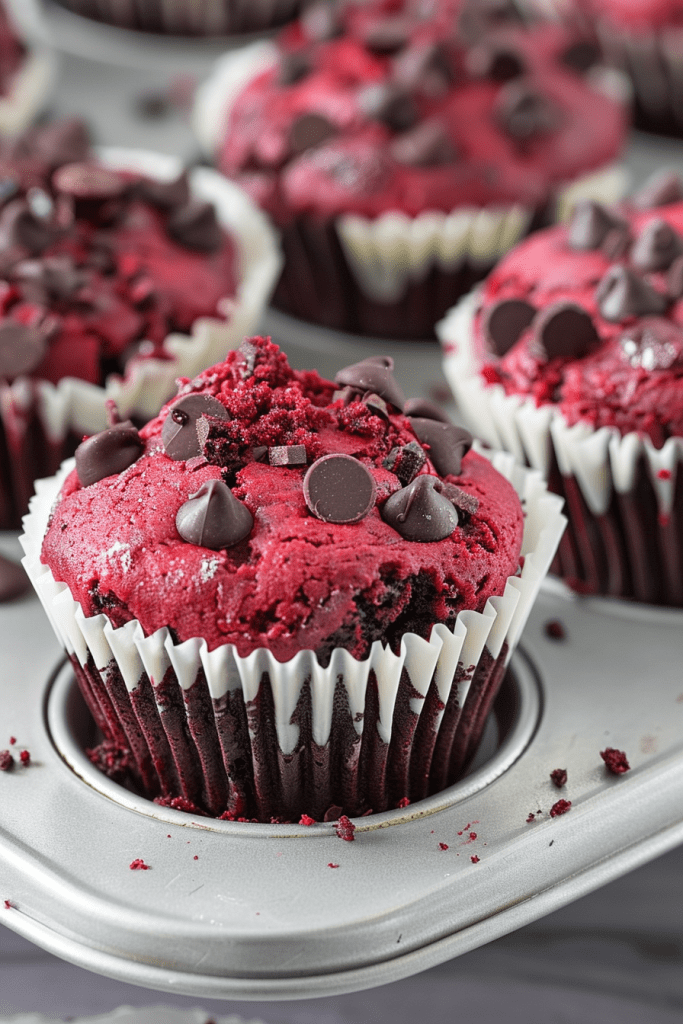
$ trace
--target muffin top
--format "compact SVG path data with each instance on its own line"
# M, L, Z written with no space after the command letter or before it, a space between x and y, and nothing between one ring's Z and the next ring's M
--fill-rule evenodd
M504 258L485 283L475 321L475 345L485 360L482 372L487 382L502 384L508 394L530 395L538 405L556 404L570 425L585 420L595 427L616 427L622 435L634 431L647 436L660 448L669 436L683 436L683 187L677 178L663 171L628 202L609 208L588 201L578 204L569 225L540 232L522 243Z
M596 47L560 25L524 20L514 4L505 0L381 0L362 2L317 3L295 24L280 34L275 64L252 79L233 103L218 165L281 223L302 212L324 217L350 212L372 217L393 209L413 216L425 210L448 212L461 205L516 204L538 208L550 198L554 187L606 163L618 154L626 131L623 106L601 88Z
M192 199L186 174L169 183L106 167L93 156L86 131L79 122L68 121L32 129L0 150L0 377L10 381L23 374L55 383L67 375L100 385L111 371L122 371L133 356L164 358L162 343L172 330L187 332L198 317L217 315L220 302L235 293L235 245L218 224L213 206Z
M222 363L181 384L178 396L138 433L130 423L117 423L82 444L56 505L43 543L42 560L69 588L87 616L104 612L116 627L136 617L147 634L168 626L176 642L202 636L211 648L232 642L241 656L263 647L284 661L303 649L314 649L323 663L337 645L361 659L378 638L397 648L404 632L413 631L427 637L434 622L452 623L461 609L482 610L489 597L503 592L507 578L518 572L523 517L516 491L484 458L469 450L471 436L446 421L438 409L424 400L405 400L392 375L389 357L366 360L338 372L336 385L311 372L293 371L278 348L267 339L252 337Z

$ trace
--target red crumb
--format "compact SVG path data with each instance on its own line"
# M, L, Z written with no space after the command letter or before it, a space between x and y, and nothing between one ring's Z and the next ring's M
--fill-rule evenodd
M193 859L195 860L199 860L198 855L194 855Z
M546 621L544 628L546 636L551 639L563 641L566 637L566 631L563 623L558 619Z
M487 384L497 384L501 383L501 376L497 369L491 364L486 364L481 368L481 373Z
M657 471L657 475L659 479L663 480L667 480L671 479L671 471L667 469L663 468Z
M339 838L349 842L354 841L354 834L356 827L346 815L341 815L335 826L336 833Z
M9 741L10 745L15 745L17 741L15 736L10 736Z
M440 849L445 851L449 849L449 845L442 842L440 842L439 845Z
M526 820L527 823L533 822L535 819L536 815L532 812L530 812Z
M410 798L404 796L397 804L397 808L402 809L410 805Z
M9 771L14 765L14 759L9 750L0 750L0 771Z
M31 763L31 756L29 750L23 749L25 750L21 750L19 755L22 765L27 766Z
M305 826L310 826L316 823L315 819L306 814L302 814L298 824Z
M474 864L479 863L480 859L477 855L474 855L470 857L471 862Z
M560 799L551 807L549 812L551 817L561 816L569 811L572 805L571 802L564 799Z
M476 840L477 838L477 833L472 831L472 832L469 833L469 839L472 840Z
M145 863L143 859L137 858L131 862L129 866L130 870L149 870L150 866Z
M568 777L567 770L558 768L550 772L550 778L556 787L561 788L566 785Z
M631 769L627 758L625 752L614 748L609 747L599 753L608 771L614 774L622 774Z
M164 796L154 798L154 802L158 805L181 811L199 816L206 816L205 813L190 800L181 796Z
M335 863L329 862L327 866L332 869L340 868L338 867L341 866L337 863Z
M11 909L13 906L10 900L5 898L4 903L4 908L7 909Z

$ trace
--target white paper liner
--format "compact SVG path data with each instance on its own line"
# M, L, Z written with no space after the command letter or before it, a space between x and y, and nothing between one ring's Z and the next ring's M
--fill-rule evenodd
M507 395L502 385L485 383L479 371L481 364L474 349L474 321L481 299L481 288L476 288L457 304L437 326L437 334L445 350L443 368L465 423L478 436L494 447L512 452L519 461L530 464L547 479L553 452L562 476L575 477L588 508L596 516L603 515L609 506L613 488L624 495L632 490L641 457L645 456L661 514L667 515L672 511L678 463L683 456L683 438L669 438L661 449L656 449L648 438L633 432L623 435L614 427L593 428L589 423L582 422L569 426L561 412L552 405L537 407L533 399L517 395Z
M459 675L458 701L466 709L468 688L485 649L495 664L505 647L505 664L515 648L539 588L553 558L566 522L561 512L562 499L548 492L539 472L520 467L508 453L486 453L495 467L512 483L522 500L525 516L522 574L507 579L503 595L489 599L483 612L461 611L453 629L435 624L428 641L411 632L402 637L399 655L376 640L368 657L359 662L341 647L333 651L328 668L321 667L312 651L303 650L288 662L280 663L264 648L242 658L231 644L209 651L204 639L194 638L175 645L165 627L146 638L137 620L115 629L104 614L86 617L65 584L57 582L49 568L40 562L41 545L48 521L63 482L75 463L68 459L55 477L37 482L21 541L26 554L23 562L60 642L82 667L93 662L104 683L114 661L130 694L136 689L145 670L153 687L172 669L179 686L189 691L202 667L211 698L219 699L229 691L238 691L246 704L256 698L264 671L269 674L273 697L276 734L282 756L294 752L299 738L299 726L291 719L305 683L310 683L313 741L323 748L331 736L334 687L342 678L357 735L363 734L366 687L372 670L376 676L379 701L378 735L387 745L392 737L394 709L404 668L415 691L410 702L413 713L419 716L432 679L445 706L455 677Z

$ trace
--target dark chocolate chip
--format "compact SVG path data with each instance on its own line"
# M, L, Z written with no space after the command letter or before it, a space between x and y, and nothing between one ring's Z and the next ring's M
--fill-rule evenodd
M267 446L255 446L252 450L251 454L254 461L264 463L268 460L268 454L269 450Z
M644 184L632 197L631 201L633 205L641 209L656 208L683 200L683 182L677 173L664 169L650 176Z
M88 129L83 121L76 119L71 119L41 126L33 131L31 138L31 149L54 168L67 164L81 163L86 160L90 152L90 138Z
M367 406L371 413L387 419L389 414L387 403L378 395L374 393L366 393L362 399L362 403Z
M33 213L25 200L17 199L8 203L2 210L0 214L0 248L5 249L12 249L16 247L27 250L32 256L40 255L55 239L55 230L49 222Z
M390 496L381 508L381 514L384 521L401 535L404 539L417 542L434 542L442 540L450 536L458 525L458 515L452 502L440 492L439 486L441 482L434 476L422 475L417 477L407 486Z
M135 190L136 194L144 201L163 210L169 210L186 206L190 201L191 197L188 173L185 168L176 179L169 181L162 181L146 178L141 179L136 185Z
M29 579L21 565L0 555L0 603L8 602L17 598L30 590L31 586Z
M357 389L348 386L333 392L332 400L337 401L341 400L344 406L346 406L354 401L358 401L361 396Z
M407 18L399 16L382 18L369 25L363 32L362 39L366 47L372 52L381 56L386 56L397 52L407 44L411 35L411 24Z
M290 127L289 136L290 146L293 154L297 155L307 150L318 146L327 141L337 133L336 127L323 115L315 113L308 113L298 116Z
M383 462L383 467L395 474L404 486L408 485L417 475L425 464L427 458L424 450L416 441L411 441L406 445L393 448Z
M84 440L76 449L75 458L77 475L82 486L87 487L109 476L121 473L138 460L144 451L144 444L137 430L131 421L125 421L114 425Z
M163 424L161 438L167 455L175 461L183 461L203 453L197 430L199 420L204 417L226 421L231 418L225 406L217 399L211 396L202 394L189 394L177 400L168 412Z
M375 393L401 411L405 402L405 397L393 375L393 359L389 357L371 357L360 362L344 368L335 375L335 383L344 386L348 386L363 393L368 392Z
M330 454L322 457L312 464L304 477L303 492L307 506L314 515L323 521L340 524L350 524L358 522L367 516L375 505L376 487L374 478L365 465L351 456L340 454Z
M470 450L473 440L472 435L466 430L449 423L444 423L430 419L419 417L410 417L410 423L419 441L427 447L429 458L440 476L455 475L460 475L462 458Z
M683 297L683 256L679 256L671 265L667 274L667 293L672 300L677 300Z
M648 371L662 370L683 366L683 329L665 318L655 317L647 317L625 331L620 339L620 345L624 356L632 366L642 368Z
M310 73L311 69L310 57L304 50L296 50L295 51L283 52L281 56L277 71L277 85L284 87L288 87L300 81Z
M479 507L479 499L475 496L470 494L453 484L443 481L439 491L446 497L460 510L470 516L475 515Z
M449 136L444 125L435 119L419 122L416 127L397 136L391 141L390 152L394 159L401 164L416 166L434 166L450 164L458 159L458 151L454 142Z
M571 70L583 75L602 60L599 47L590 40L576 40L565 48L560 55L560 62Z
M438 43L428 43L408 47L395 58L392 69L392 78L396 85L409 92L430 98L437 98L443 96L454 82L456 77L453 64L445 47Z
M87 273L76 267L72 257L65 255L60 255L31 260L25 260L16 265L13 272L13 277L22 284L34 285L41 289L51 298L60 300L69 298L85 285L88 279Z
M619 260L626 255L631 243L631 237L629 227L625 224L623 226L610 229L605 236L600 248L608 260L613 261Z
M336 6L327 0L321 0L305 9L300 20L305 32L309 39L320 42L334 38L341 33L343 29Z
M54 173L52 180L53 186L57 191L77 199L98 200L107 200L119 197L126 191L129 182L117 172L94 163L83 162L66 164L58 168Z
M485 311L483 319L483 330L487 348L499 357L504 356L516 343L530 325L536 314L537 310L525 300L517 299L506 299L500 301Z
M628 225L624 220L602 204L589 200L582 200L575 205L568 228L567 236L569 245L576 250L595 250L600 248L611 230L624 230L628 233Z
M543 358L548 360L558 358L580 358L584 356L599 344L600 339L590 315L578 305L566 302L558 302L541 311L534 321L534 333L533 350Z
M305 445L290 445L288 446L273 446L268 448L268 453L269 461L271 466L299 466L307 464L307 455Z
M410 129L418 122L420 115L415 101L408 92L397 86L382 84L373 84L362 89L359 95L359 103L361 108L368 117L382 122L395 132L404 132Z
M501 128L515 141L523 143L556 130L560 122L560 112L550 99L537 91L524 80L514 80L502 85L495 102L494 113Z
M667 270L675 259L683 254L683 239L668 222L660 218L656 218L645 225L640 234L635 241L631 251L631 261L638 270L646 272Z
M632 270L624 266L619 265L610 267L600 282L596 291L596 300L602 316L608 321L615 322L634 316L663 313L668 303L667 297L658 292Z
M524 75L527 71L522 55L512 48L503 44L488 43L475 47L468 52L466 58L466 67L469 74L476 78L486 78L500 82L506 82Z
M44 333L33 327L29 327L10 319L0 320L0 379L12 380L24 373L28 373L40 364L47 349L47 339Z
M427 398L418 397L407 399L404 405L403 414L409 417L416 417L435 420L446 423L451 423L451 419L441 407Z
M215 550L232 547L247 537L253 528L254 520L248 508L234 496L232 492L223 481L215 479L206 482L179 508L176 518L176 527L182 539L191 544Z
M169 235L185 247L204 252L210 252L218 250L223 245L223 237L214 206L209 202L191 201L185 205L172 210L167 221L167 230Z

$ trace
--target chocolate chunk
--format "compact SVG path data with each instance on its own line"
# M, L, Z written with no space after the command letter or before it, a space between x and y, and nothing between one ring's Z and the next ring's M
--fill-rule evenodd
M321 0L305 9L300 18L301 24L309 39L320 42L330 40L340 34L343 29L336 6L332 4L327 0Z
M117 172L94 163L83 162L66 164L58 168L53 175L52 182L55 190L76 199L97 200L107 200L119 197L126 191L129 182Z
M388 419L388 407L386 402L378 395L374 393L366 393L362 399L362 403L367 406L371 413L386 419Z
M385 56L395 53L406 45L410 39L411 31L410 21L406 17L394 16L378 20L364 29L362 39L366 47L372 52L381 56Z
M160 181L153 179L143 178L136 184L135 193L144 201L164 211L186 206L190 201L191 197L188 173L185 168L176 179L169 181Z
M235 497L227 485L220 480L215 479L206 482L179 508L176 518L176 527L182 539L189 543L214 550L218 550L231 547L243 540L250 534L254 524L253 516L247 507Z
M163 424L161 437L166 454L175 461L182 461L202 454L202 446L197 432L199 420L203 417L226 421L231 418L225 406L217 399L211 396L202 394L189 394L177 400L169 411Z
M341 400L344 406L346 406L354 401L358 401L360 396L358 391L351 387L344 387L344 388L333 391L332 401L337 401Z
M398 55L393 62L392 78L396 85L411 93L430 98L437 98L443 96L454 82L456 77L454 67L447 50L441 43L427 43L418 45L411 45Z
M504 356L515 344L530 325L536 314L536 309L525 300L517 299L508 299L500 301L492 306L485 312L483 320L483 330L487 348L499 357Z
M440 491L456 508L470 516L475 515L479 507L479 499L475 496L470 494L453 484L444 481L441 485Z
M494 113L501 128L515 141L523 143L542 135L549 134L557 129L560 121L560 112L550 99L538 92L524 80L514 80L502 86L495 102Z
M544 358L549 360L557 358L580 358L584 356L599 344L600 339L590 315L582 308L572 303L558 302L540 312L534 322L534 334L533 349Z
M0 320L0 379L12 380L24 373L28 373L40 364L47 349L47 339L44 333L33 327L29 327L10 319Z
M631 252L631 261L636 268L642 271L658 271L668 269L675 259L683 254L683 239L668 222L660 218L656 218L645 225L633 246Z
M640 367L648 371L662 370L683 366L683 329L665 318L655 317L647 317L624 332L620 339L620 345L624 356L633 367Z
M630 198L633 205L641 209L655 208L683 200L683 182L678 174L672 171L663 169L652 174L635 194Z
M255 462L265 463L268 459L269 450L267 446L255 446L251 452L252 457Z
M18 248L27 250L31 255L37 256L54 241L56 233L52 225L46 220L35 215L25 200L17 199L8 203L2 210L0 214L0 249L11 249Z
M298 155L309 149L320 145L336 135L337 129L327 118L320 114L314 113L309 113L298 116L290 127L289 136L290 147L294 155Z
M21 596L32 588L27 575L21 565L0 555L0 603L8 602Z
M610 267L600 282L596 291L596 300L602 316L607 320L615 322L634 316L662 313L666 309L668 302L667 298L658 292L629 268L620 265Z
M526 74L526 68L522 55L512 48L503 44L489 43L472 48L466 55L466 67L469 74L476 78L486 78L499 82L506 82Z
M377 394L396 408L402 410L405 402L405 398L392 373L394 363L392 357L370 357L360 362L344 368L335 375L335 383L353 388L362 393L369 392Z
M169 235L185 247L203 252L211 252L220 249L223 243L223 237L214 206L209 202L192 201L172 211L167 222L167 230Z
M82 486L87 487L109 476L121 473L138 460L144 451L144 443L132 422L128 420L114 425L84 440L76 449L75 458L77 475Z
M291 86L306 77L311 71L310 57L305 50L295 50L295 51L283 52L281 56L277 71L277 85L284 87Z
M427 457L423 448L416 441L411 441L406 445L393 448L383 462L383 467L395 474L404 486L408 485L417 475L426 463Z
M290 445L288 446L276 446L268 448L268 453L269 461L271 466L299 466L307 464L307 455L305 445Z
M670 266L667 276L667 293L672 300L677 300L683 297L683 256L679 256Z
M361 108L368 117L382 122L395 132L404 132L410 129L418 122L420 115L419 110L412 96L405 90L397 86L382 84L373 84L362 89L359 95L359 104Z
M439 491L440 482L435 476L421 475L404 488L390 496L381 508L382 519L405 539L417 542L434 542L442 540L450 536L458 525L458 515L452 502Z
M560 62L568 68L580 74L584 74L601 61L601 55L599 47L590 40L576 40L564 49L560 55Z
M67 164L81 163L87 159L90 152L90 141L89 132L84 122L78 119L71 119L41 126L32 132L30 143L32 150L54 168Z
M443 476L460 474L462 457L470 450L473 440L472 435L466 430L449 423L445 423L420 417L410 417L410 423L419 441L428 448L428 456L438 473Z
M330 454L322 457L312 464L304 477L303 492L307 506L315 516L324 521L339 524L350 524L358 522L370 513L375 504L376 488L374 478L365 465L351 456L340 454Z
M569 245L576 250L595 250L601 247L611 230L624 230L628 233L628 226L626 222L602 204L589 200L582 200L575 205L569 225L567 237Z
M426 398L419 397L417 398L410 398L406 400L403 411L405 416L412 417L418 417L427 419L431 419L446 423L451 423L450 418L440 406Z
M449 136L444 125L439 121L432 119L420 122L412 130L404 132L392 140L390 147L391 154L396 161L404 165L419 166L435 166L454 163L458 158L458 151L454 142Z
M13 277L24 285L32 285L43 291L51 299L63 300L70 298L86 284L89 275L81 269L77 268L71 256L65 255L60 255L31 260L25 260L16 265L13 272Z

